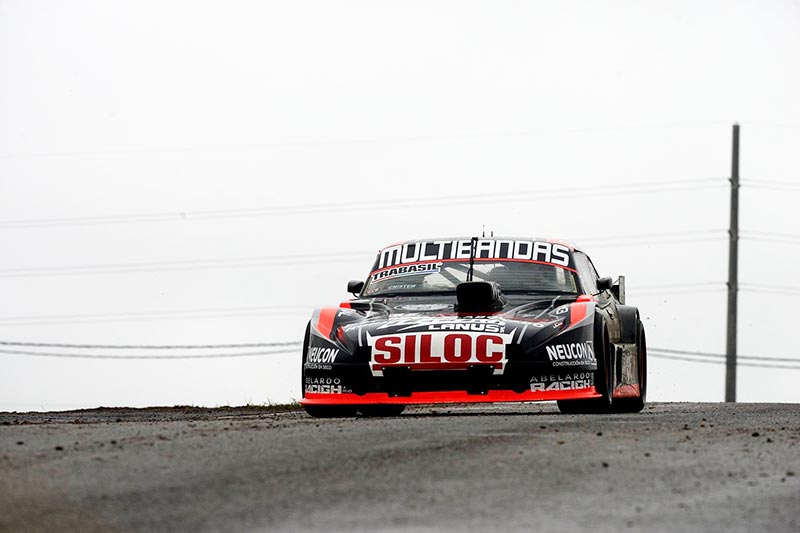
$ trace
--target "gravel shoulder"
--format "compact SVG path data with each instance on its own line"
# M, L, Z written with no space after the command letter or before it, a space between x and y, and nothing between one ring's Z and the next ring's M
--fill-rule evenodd
M585 531L798 531L800 527L800 406L792 404L715 404L657 403L636 415L560 415L553 404L500 404L411 408L394 419L353 418L320 420L307 417L302 411L250 407L214 409L188 408L106 409L52 413L0 413L0 531L135 531L394 530L487 529Z

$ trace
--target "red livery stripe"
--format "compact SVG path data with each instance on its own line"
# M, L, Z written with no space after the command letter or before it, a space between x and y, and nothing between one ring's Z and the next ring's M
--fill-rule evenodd
M320 311L316 328L319 333L326 338L330 338L335 317L338 310L337 308L322 308Z
M569 326L572 326L578 323L582 320L587 316L589 302L583 301L579 301L570 305L570 321Z

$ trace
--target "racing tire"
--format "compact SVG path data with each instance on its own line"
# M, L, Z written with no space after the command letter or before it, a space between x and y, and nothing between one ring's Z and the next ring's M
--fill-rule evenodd
M613 400L613 411L617 413L637 413L643 410L646 400L647 378L647 363L646 338L644 328L642 323L638 320L637 325L636 340L637 362L639 393L638 397L618 398Z
M310 332L311 322L309 321L306 327L303 344L301 355L301 398L305 398L305 367L308 350L310 342Z
M302 405L307 414L315 418L345 418L354 417L358 409L357 406L343 405Z
M383 405L368 405L360 406L358 410L365 417L392 417L399 416L404 410L406 406L405 405L391 404L385 404Z
M595 314L593 341L597 363L597 369L595 375L595 387L602 397L583 400L557 400L559 411L563 414L600 414L612 412L612 395L614 380L612 349L609 339L608 331L602 318Z

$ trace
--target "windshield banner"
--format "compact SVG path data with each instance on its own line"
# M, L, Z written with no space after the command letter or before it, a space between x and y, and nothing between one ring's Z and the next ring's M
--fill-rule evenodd
M570 247L562 244L543 241L523 240L479 239L475 251L475 260L489 259L527 261L550 264L574 270L574 264ZM373 272L399 265L424 262L459 260L470 260L471 239L460 239L458 240L442 240L413 242L391 246L380 251L373 268Z

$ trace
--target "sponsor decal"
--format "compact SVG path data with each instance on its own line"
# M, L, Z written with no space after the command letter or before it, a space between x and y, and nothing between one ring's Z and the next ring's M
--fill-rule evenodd
M554 366L576 366L596 362L592 341L581 342L548 346L546 348L547 355Z
M310 347L307 352L306 365L304 366L308 369L319 369L328 370L332 369L332 365L335 361L340 349L316 347Z
M558 374L554 375L532 376L530 384L531 391L571 390L588 388L594 386L594 372L579 372L563 375Z
M507 334L473 333L447 333L443 332L421 333L401 333L392 335L376 336L367 335L368 345L372 348L370 365L374 375L381 375L384 368L396 366L420 370L452 370L466 369L474 365L488 365L492 367L495 374L501 374L506 364L506 346L512 342L515 331Z
M305 377L305 393L328 394L337 394L352 393L352 390L343 386L340 378L322 377Z
M416 311L420 312L429 311L435 311L448 309L452 309L452 304L435 303L431 304L406 304L397 306L397 308L409 311Z
M372 274L372 282L383 281L404 276L419 274L426 274L436 272L440 272L442 263L428 263L424 264L416 264L404 266L399 266L385 270Z
M413 284L394 284L387 287L387 290L408 290L413 289L417 287L417 285Z
M397 315L389 318L377 328L381 330L399 328L399 332L418 328L422 328L434 331L479 331L497 333L503 333L507 323L505 318L493 316L476 315L470 316L450 317L434 317L423 315Z
M538 241L524 240L480 239L477 244L476 251L476 259L512 259L542 262L571 268L571 256L569 248L562 244ZM430 261L460 259L466 259L470 258L471 239L466 239L448 241L444 240L410 243L388 247L380 251L374 270L378 270L397 265Z

